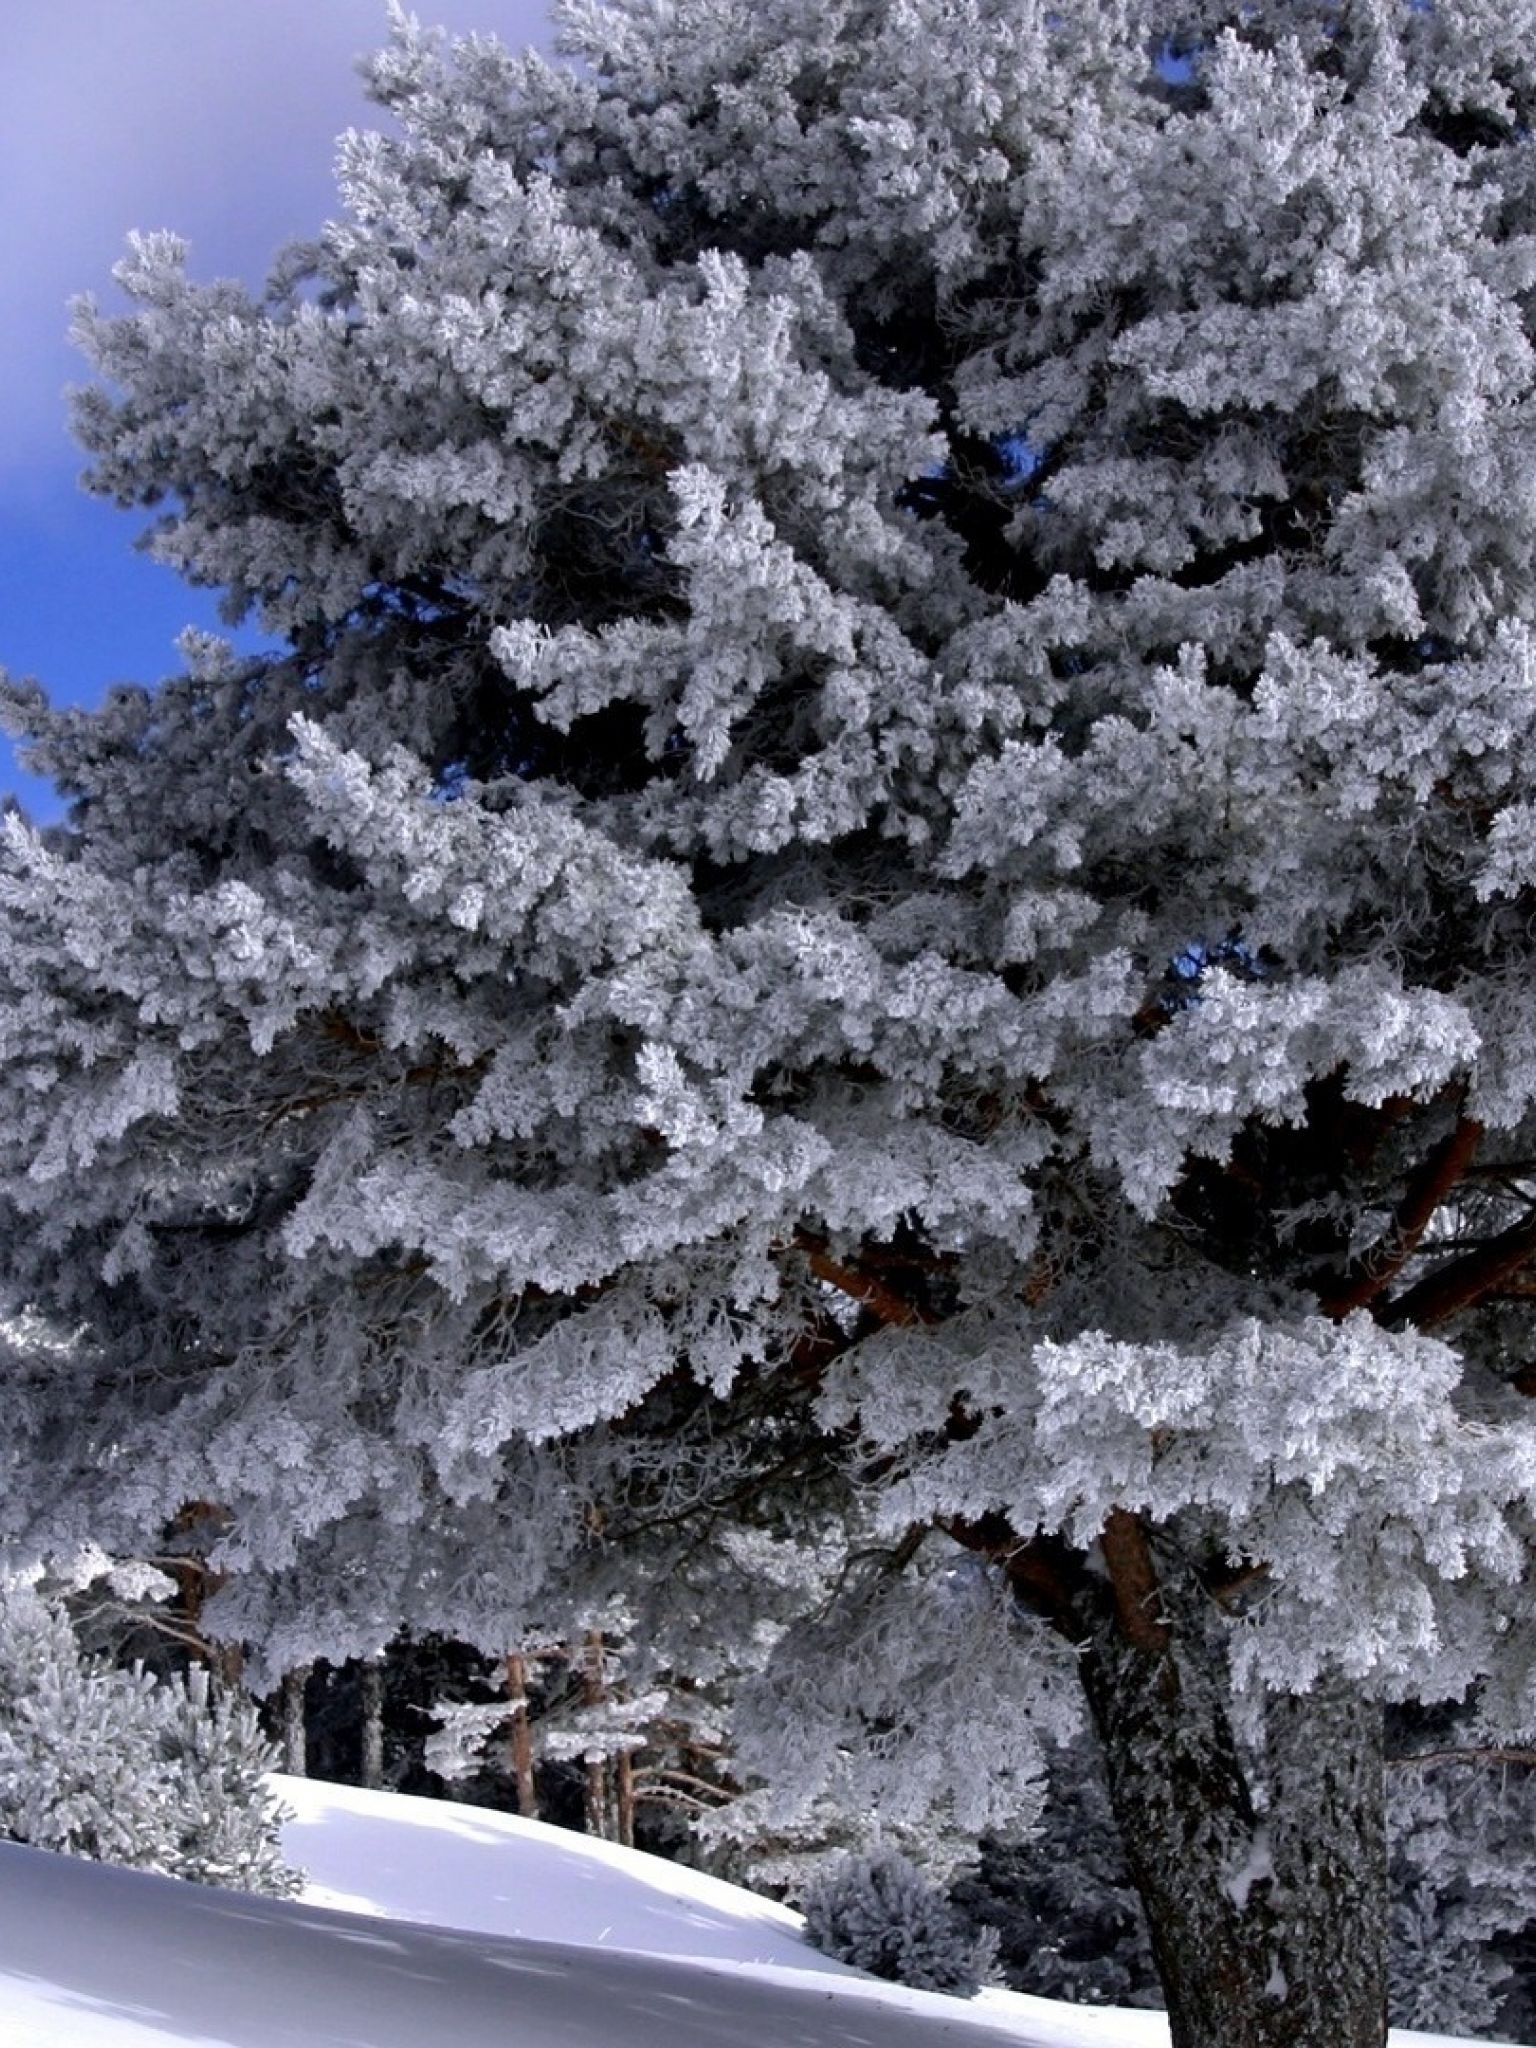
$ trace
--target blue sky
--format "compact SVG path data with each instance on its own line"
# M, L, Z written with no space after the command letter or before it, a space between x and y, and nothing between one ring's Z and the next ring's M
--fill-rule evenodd
M112 304L111 270L131 229L171 228L189 239L195 276L235 275L257 285L280 244L313 231L336 208L331 170L336 135L372 120L352 60L384 39L383 0L0 0L0 274L8 280L0 312L0 666L39 679L58 700L93 704L113 681L155 682L175 667L174 637L186 623L216 624L214 594L190 590L132 548L143 516L118 511L78 488L82 457L69 437L63 391L88 373L66 341L68 299L86 289ZM490 30L514 45L548 37L547 13L539 0L418 0L416 11L457 31ZM16 791L36 818L59 814L51 789L22 772L0 737L0 789Z

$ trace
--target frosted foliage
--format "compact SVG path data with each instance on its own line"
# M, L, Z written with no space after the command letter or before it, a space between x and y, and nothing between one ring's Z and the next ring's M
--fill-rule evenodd
M602 1647L599 1690L591 1697L586 1684L563 1696L557 1687L542 1686L538 1712L530 1715L530 1748L534 1761L587 1762L663 1746L668 1737L657 1726L670 1714L675 1727L687 1711L664 1687L636 1691L625 1683L625 1668L629 1661L605 1631ZM492 1764L505 1769L506 1748L517 1718L530 1712L527 1696L486 1702L435 1699L430 1710L435 1725L423 1748L426 1766L448 1781L461 1780ZM505 1667L491 1666L480 1676L479 1683L500 1691L505 1681ZM577 1653L571 1657L571 1670L590 1680L600 1674Z
M278 1761L261 1730L253 1701L233 1692L212 1693L205 1670L159 1683L139 1667L129 1672L81 1654L65 1612L20 1583L0 1584L0 1834L15 1841L236 1890L288 1897L301 1880L282 1860L278 1839L282 1812L263 1779Z
M1485 1948L1485 1929L1471 1928L1472 1940L1448 1938L1442 1903L1430 1887L1419 1885L1394 1902L1392 1916L1394 1994L1391 2011L1395 2024L1426 2029L1454 2026L1458 2035L1489 2034L1496 2022L1499 1987L1507 1972Z
M75 406L96 493L153 512L150 551L277 640L260 656L189 633L176 675L82 711L5 681L4 719L72 801L68 824L0 835L0 1542L23 1554L155 1555L186 1503L210 1506L208 1632L244 1643L253 1682L432 1629L485 1649L627 1617L658 1669L765 1673L753 1768L820 1801L934 1808L936 1758L960 1726L978 1761L947 1793L958 1830L1029 1811L1036 1768L1024 1723L1058 1694L1037 1633L1083 1647L1163 1626L1123 1571L1183 1576L1211 1613L1210 1690L1347 1683L1372 1695L1483 1693L1517 1727L1536 1719L1529 1578L1536 1444L1527 1398L1536 1120L1536 174L1536 0L1188 5L1174 65L1151 0L566 0L555 58L394 24L367 73L382 129L342 139L338 210L255 291L197 278L174 235L136 236L116 274L127 311L80 303L75 331L99 378Z
M1145 1919L1132 1884L1097 1761L1086 1744L1080 1741L1051 1750L1048 1795L1039 1823L1023 1840L986 1837L972 1868L961 1872L951 1888L951 1898L973 1923L995 1930L999 1943L998 1972L1009 1988L1076 2004L1142 2006L1161 2004Z
M768 1785L719 1820L722 1831L739 1835L748 1824L790 1834L829 1813L878 1817L881 1828L919 1827L932 1839L974 1840L981 1832L1028 1828L1044 1798L1040 1730L1071 1721L1070 1671L1043 1633L1009 1617L998 1586L968 1567L942 1567L900 1577L868 1562L855 1567L818 1613L780 1637L761 1674L743 1681L737 1699L735 1755L743 1771ZM965 1730L965 1768L938 1735L941 1730Z
M508 1738L512 1716L506 1702L436 1702L433 1709L435 1725L424 1746L423 1760L426 1767L450 1784L471 1775L481 1767L492 1744Z
M1399 2025L1515 2039L1530 2027L1530 1975L1511 1962L1510 1937L1527 1936L1536 1916L1536 1881L1530 1861L1531 1827L1536 1816L1536 1780L1527 1762L1501 1763L1496 1752L1471 1765L1446 1757L1427 1765L1399 1767L1391 1775L1394 1899L1392 1919L1393 2019Z
M1233 1560L1264 1562L1264 1589L1233 1645L1239 1673L1308 1684L1331 1662L1394 1693L1457 1695L1496 1653L1508 1609L1497 1599L1483 1613L1463 1596L1470 1577L1515 1591L1524 1573L1529 1520L1520 1508L1536 1488L1536 1428L1515 1396L1500 1403L1499 1418L1462 1419L1454 1401L1463 1368L1451 1347L1413 1332L1389 1333L1362 1314L1338 1325L1315 1317L1288 1327L1246 1318L1203 1346L1118 1342L1098 1332L1065 1341L1036 1337L1012 1315L973 1318L932 1338L897 1333L859 1348L829 1374L820 1413L829 1428L857 1422L876 1449L907 1453L887 1481L879 1513L892 1531L929 1518L1003 1509L1016 1529L1063 1528L1087 1541L1117 1504L1169 1525L1194 1514L1221 1529ZM936 1456L919 1447L955 1400L982 1417L974 1430Z
M896 1851L887 1849L867 1856L840 1858L813 1883L803 1900L808 1940L822 1952L875 1975L917 1988L967 1996L974 1994L990 1967L996 1939L967 1926L961 1915L915 1865Z
M166 1687L159 1748L177 1789L178 1821L173 1847L164 1866L172 1876L226 1888L284 1897L298 1889L300 1875L284 1863L277 1833L283 1813L265 1780L279 1763L279 1754L262 1729L253 1699L231 1688L214 1690L204 1669L194 1669L177 1685Z
M131 1865L153 1864L169 1832L169 1789L149 1765L157 1747L158 1728L150 1677L83 1666L66 1616L20 1588L6 1588L0 1596L0 1822L7 1837L34 1845Z

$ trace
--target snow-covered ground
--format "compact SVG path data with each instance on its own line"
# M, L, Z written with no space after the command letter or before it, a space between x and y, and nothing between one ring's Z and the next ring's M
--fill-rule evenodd
M819 1956L802 1942L797 1915L739 1889L644 1855L487 1810L283 1778L289 1855L310 1873L304 1898L292 1904L255 1900L0 1843L0 2043L5 2048L433 2048L803 2048L1166 2048L1167 2032L1157 2015L1078 2009L998 1991L964 2002L877 1983ZM1452 2048L1430 2036L1397 2034L1395 2048Z

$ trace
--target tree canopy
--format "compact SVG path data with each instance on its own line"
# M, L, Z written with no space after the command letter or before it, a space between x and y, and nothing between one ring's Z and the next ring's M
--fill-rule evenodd
M139 237L118 272L131 312L81 307L77 330L103 381L76 402L94 490L156 514L148 546L282 643L259 658L189 635L183 673L84 714L11 682L6 716L74 802L66 829L9 821L0 880L0 1179L8 1324L3 1529L20 1544L135 1546L191 1501L220 1507L218 1624L270 1672L419 1623L489 1646L623 1598L658 1663L796 1662L832 1638L824 1772L848 1774L854 1725L910 1772L945 1714L973 1717L973 1823L1028 1796L1027 1716L1075 1659L1112 1750L1130 1675L1175 1671L1225 1762L1222 1857L1257 1839L1294 1702L1478 1695L1509 1726L1531 1719L1529 1307L1536 1242L1536 355L1536 8L1488 0L1045 5L1042 0L569 0L559 62L395 24L367 79L392 127L343 139L340 217L282 257L264 294L192 280L173 236ZM1272 1764L1243 1763L1242 1703L1269 1700Z

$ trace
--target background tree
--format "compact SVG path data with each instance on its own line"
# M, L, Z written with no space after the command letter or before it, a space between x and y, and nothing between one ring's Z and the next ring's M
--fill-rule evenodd
M784 1765L784 1687L823 1687L822 1730L894 1718L889 1757L937 1756L947 1715L984 1698L956 1794L975 1832L1007 1820L1037 1781L1029 1714L1080 1681L1180 2048L1378 2048L1386 1999L1381 1701L1466 1696L1497 1726L1531 1719L1528 1562L1536 1437L1522 1403L1536 1213L1534 961L1533 7L1472 0L1049 5L1042 0L574 0L560 15L568 65L396 29L369 78L398 132L345 141L342 218L282 261L265 295L190 282L174 237L140 238L118 274L135 311L79 318L103 383L78 403L97 490L158 512L149 545L284 643L256 660L194 635L182 675L83 715L13 685L8 716L75 803L67 830L8 825L0 899L0 1175L8 1342L3 1529L24 1545L134 1548L190 1501L225 1515L204 1627L249 1646L255 1678L431 1627L499 1654L535 1627L577 1637L621 1599L660 1668L758 1661L762 1758ZM990 1574L963 1679L928 1647L954 1610L956 1545ZM804 1661L856 1642L856 1696Z

